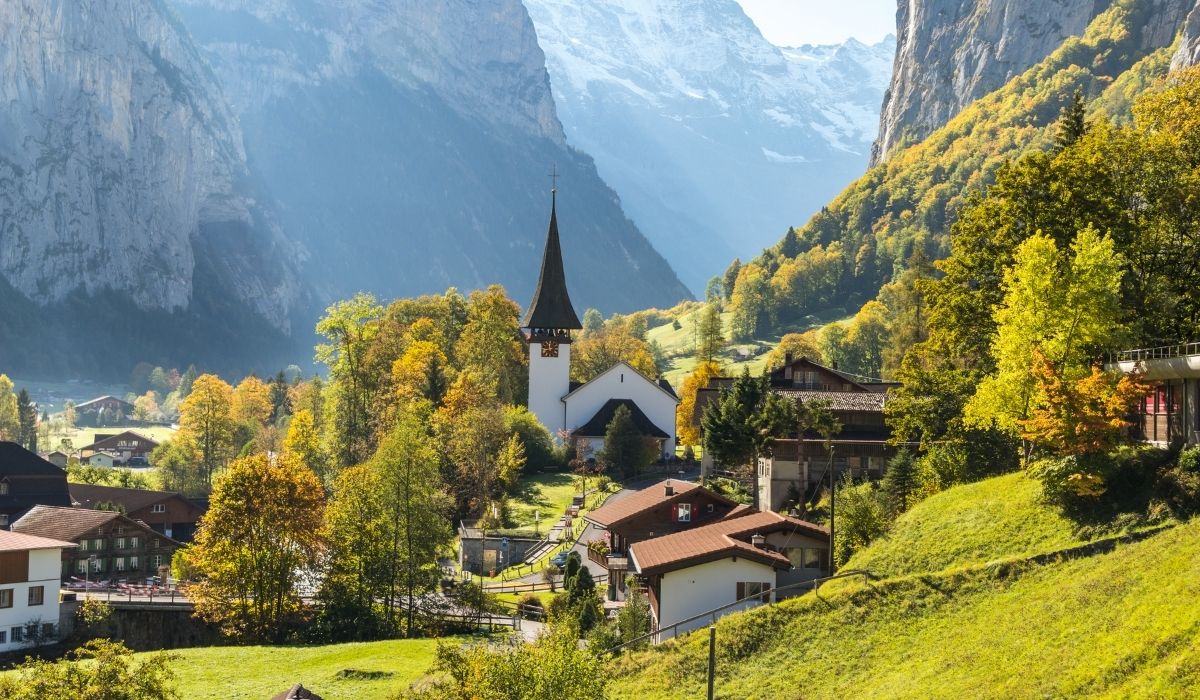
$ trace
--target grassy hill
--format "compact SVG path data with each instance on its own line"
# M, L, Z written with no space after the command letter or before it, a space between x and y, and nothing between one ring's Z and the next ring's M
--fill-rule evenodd
M899 521L892 535L858 554L848 566L871 569L891 578L874 583L849 583L767 608L725 618L718 625L718 697L758 698L1165 697L1191 697L1200 679L1200 605L1200 520L1157 533L1139 542L1103 548L1090 556L1027 558L1080 544L1073 525L1037 502L1037 484L1018 474L956 488L926 500ZM702 696L707 650L706 635L693 635L653 650L627 656L614 662L613 698L686 698Z
M436 647L436 640L421 639L315 646L251 647L209 647L174 651L180 658L171 664L178 677L177 686L183 700L261 700L272 697L299 682L328 700L383 700L404 689L430 669Z

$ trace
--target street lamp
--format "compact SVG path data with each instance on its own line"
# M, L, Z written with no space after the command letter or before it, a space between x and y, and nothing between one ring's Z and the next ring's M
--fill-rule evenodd
M534 514L535 520L535 536L540 535L540 510L535 508Z

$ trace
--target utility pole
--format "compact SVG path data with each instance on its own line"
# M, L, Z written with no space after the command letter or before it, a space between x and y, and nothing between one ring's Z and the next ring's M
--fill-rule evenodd
M714 624L709 627L709 654L707 676L707 700L714 700L715 665L716 659L716 651L715 647L716 637L716 628Z
M836 476L834 468L834 449L832 445L829 448L829 468L831 485L830 496L830 533L829 552L830 576L835 574L837 566L834 554L835 541L836 487Z

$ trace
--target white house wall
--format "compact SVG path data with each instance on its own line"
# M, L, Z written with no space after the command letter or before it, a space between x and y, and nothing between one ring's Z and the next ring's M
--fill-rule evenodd
M737 582L758 582L770 584L772 590L776 585L776 575L773 567L742 557L730 558L705 563L664 574L660 581L658 628L663 629L675 623L734 602L737 598ZM679 627L674 633L664 632L662 639L706 626L712 622L708 617ZM729 608L721 612L719 616L758 606L753 602L747 602L740 606Z
M678 399L664 391L661 387L622 362L578 389L566 399L566 425L568 430L573 430L585 424L611 399L631 399L657 427L669 436L664 445L664 455L674 455L676 440L675 428Z
M29 648L24 642L14 643L12 639L12 628L25 626L32 621L55 624L56 629L59 622L59 596L62 560L61 550L57 549L31 550L29 556L29 581L18 583L0 585L0 588L13 589L13 604L11 608L0 609L0 630L5 631L5 642L0 645L0 653ZM28 598L30 586L43 586L43 604L39 606L28 606Z

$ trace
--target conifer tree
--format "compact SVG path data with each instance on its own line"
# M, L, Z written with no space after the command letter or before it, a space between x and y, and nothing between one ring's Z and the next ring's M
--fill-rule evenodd
M912 453L907 449L902 449L888 462L882 484L882 488L890 517L895 517L907 511L913 502L916 488L916 461Z
M1057 124L1055 139L1055 149L1059 151L1065 150L1079 141L1087 133L1086 114L1083 95L1080 90L1076 90L1073 95L1071 103L1062 108Z
M18 421L19 425L18 429L17 442L32 452L37 452L37 412L26 389L22 388L17 397Z
M779 253L786 258L793 258L800 254L801 250L801 243L798 235L794 228L790 226L780 244Z

